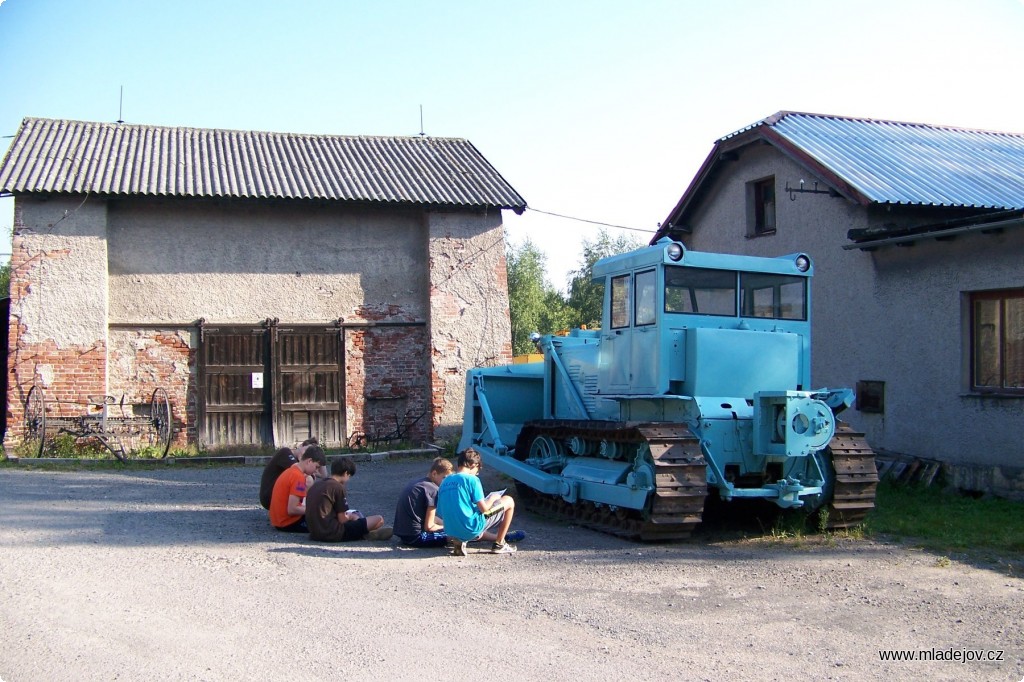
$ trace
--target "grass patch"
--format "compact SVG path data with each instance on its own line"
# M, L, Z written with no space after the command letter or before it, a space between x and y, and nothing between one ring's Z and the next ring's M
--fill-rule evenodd
M931 488L897 485L884 480L878 486L876 506L867 519L867 528L873 534L889 534L912 538L926 548L936 550L960 550L983 549L1013 552L1024 552L1024 503L997 498L975 498Z
M68 434L60 434L48 441L43 457L94 462L103 461L119 464L110 451L95 438L76 438ZM250 457L271 457L278 449L269 445L231 445L206 448L195 444L185 446L172 446L166 456L170 459L185 460L196 458L237 456ZM327 456L368 454L382 452L401 452L418 448L415 444L409 442L374 443L367 447L353 448L324 448ZM144 445L127 450L129 461L142 463L162 461L162 447L154 445ZM21 443L10 452L13 458L28 460L35 459L38 453L38 440L33 443ZM454 455L454 444L445 444L445 451L438 451L439 455L450 457ZM11 462L5 456L0 458L0 463Z

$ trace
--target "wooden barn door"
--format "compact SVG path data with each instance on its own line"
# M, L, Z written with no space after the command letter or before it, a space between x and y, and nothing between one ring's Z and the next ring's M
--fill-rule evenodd
M273 395L277 441L283 444L298 443L311 436L317 436L322 444L335 446L343 443L345 431L342 372L343 368L342 330L338 328L276 328L273 355Z
M269 358L269 331L264 328L204 328L201 333L200 364L200 381L201 439L208 447L238 445L274 444L271 404L266 371Z

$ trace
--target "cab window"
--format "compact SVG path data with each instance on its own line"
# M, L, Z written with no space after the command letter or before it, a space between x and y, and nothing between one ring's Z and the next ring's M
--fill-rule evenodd
M611 285L610 307L611 325L613 329L628 327L630 323L630 275L624 275L612 278Z
M807 278L792 276L757 273L741 273L742 316L749 317L789 320L807 320L806 294L807 288Z
M656 309L656 274L654 270L636 273L635 280L635 322L636 326L650 325L655 323Z
M665 272L665 313L683 313L728 316L736 316L736 305L737 275L735 271L669 266Z

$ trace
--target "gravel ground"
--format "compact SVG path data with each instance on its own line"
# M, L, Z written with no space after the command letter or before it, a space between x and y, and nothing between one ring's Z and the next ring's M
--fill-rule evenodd
M952 560L889 542L860 540L787 542L702 537L684 544L641 545L519 511L513 526L529 533L516 556L495 556L478 549L465 558L448 557L443 550L407 550L392 541L326 545L271 530L257 498L259 467L167 467L123 470L45 471L14 467L0 468L0 681L145 679L248 680L469 680L491 675L510 680L888 680L899 679L1020 681L1024 675L1024 580L1004 563ZM348 493L353 507L391 519L396 498L405 482L426 472L427 459L361 463ZM879 650L924 650L939 658L1002 651L1002 662L939 660L881 662ZM507 486L485 471L485 489Z

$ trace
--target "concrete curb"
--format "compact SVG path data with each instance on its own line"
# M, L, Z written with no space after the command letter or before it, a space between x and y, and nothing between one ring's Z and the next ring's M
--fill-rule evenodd
M226 455L220 456L185 457L170 457L163 459L150 459L130 460L124 465L129 466L133 464L155 464L185 466L198 465L231 465L264 466L269 462L271 456ZM419 448L415 449L389 451L370 453L352 453L326 456L329 463L341 457L346 456L357 462L376 462L397 459L430 456L439 456L441 452L432 448ZM6 461L16 464L29 466L58 464L59 465L107 465L118 461L111 459L40 458L7 457Z

